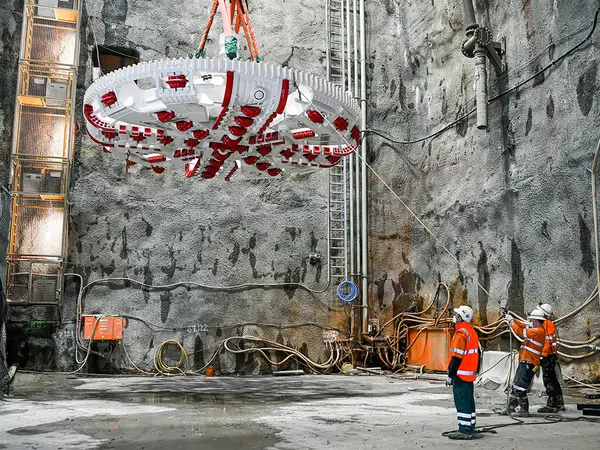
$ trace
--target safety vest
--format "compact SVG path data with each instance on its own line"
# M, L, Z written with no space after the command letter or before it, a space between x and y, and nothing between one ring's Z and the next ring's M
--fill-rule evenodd
M545 342L545 331L543 327L533 328L516 320L514 320L511 326L516 335L523 339L519 354L519 362L528 362L538 366L540 363L540 359Z
M544 321L543 326L546 335L544 347L542 351L542 356L545 357L551 355L557 354L558 350L557 331L556 327L552 321L548 319Z
M467 382L474 382L476 378L479 360L479 342L477 334L471 325L466 322L461 322L455 326L455 333L451 343L450 353L451 357L456 356L462 360L457 372L458 377Z

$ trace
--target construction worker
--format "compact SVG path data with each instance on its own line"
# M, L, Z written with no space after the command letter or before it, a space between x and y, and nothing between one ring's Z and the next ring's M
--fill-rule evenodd
M526 324L519 321L515 321L511 314L505 310L503 310L507 322L516 335L523 340L519 354L519 364L514 378L507 411L508 414L514 414L519 417L529 417L529 404L527 394L535 373L539 369L540 361L545 342L545 331L542 325L545 319L544 313L540 309L536 309L528 315L528 323Z
M546 406L537 409L539 413L555 413L559 411L565 411L563 396L561 387L557 377L556 365L558 364L558 350L557 331L553 321L552 307L548 304L542 304L537 307L544 313L546 319L543 325L546 334L544 346L541 357L541 364L543 382L548 396Z
M467 306L461 306L454 309L453 321L455 325L455 333L451 344L450 353L451 359L449 364L446 385L453 386L453 393L455 405L457 410L458 430L445 434L451 439L472 439L475 433L476 415L474 396L474 383L478 369L479 357L479 338L470 323L473 317L473 310Z

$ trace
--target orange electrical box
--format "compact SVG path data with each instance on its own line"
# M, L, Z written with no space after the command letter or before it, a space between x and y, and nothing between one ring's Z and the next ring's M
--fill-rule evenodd
M411 327L408 332L408 339L409 345L412 344L408 351L407 358L407 363L410 365L425 366L426 369L436 371L447 371L450 358L449 351L454 329L450 328L432 328L426 329L419 333L422 327Z
M83 315L82 317L84 321L84 340L105 341L114 341L122 339L122 329L126 322L123 318L114 316L110 317L105 316Z

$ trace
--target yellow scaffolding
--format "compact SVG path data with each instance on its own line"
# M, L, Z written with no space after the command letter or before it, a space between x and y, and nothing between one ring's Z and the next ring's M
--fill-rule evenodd
M7 297L10 303L45 304L58 304L62 296L63 275L68 246L68 189L75 138L74 110L79 49L80 4L78 0L25 0L19 71L16 93L11 174L12 217L7 256Z

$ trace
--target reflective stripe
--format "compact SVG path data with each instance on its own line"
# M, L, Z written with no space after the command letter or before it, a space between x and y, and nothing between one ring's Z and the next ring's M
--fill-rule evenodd
M472 349L471 350L467 350L466 349L465 354L474 354L478 353L478 349Z
M551 340L557 336L555 334L553 335L546 336L546 340Z
M476 375L476 372L474 371L470 371L458 370L457 373L458 375L462 375L471 376Z
M523 331L523 336L526 340L527 338L527 328L524 328Z
M542 347L543 349L544 344L542 343L540 343L530 338L527 338L524 340L532 342L535 345L539 347Z
M530 351L535 354L540 355L541 355L541 351L535 350L530 347L526 346L527 345L523 345L522 344L521 349L525 349Z
M461 425L467 426L471 426L472 424L470 420L468 421L458 420L458 424Z
M467 339L467 343L468 341L469 343L471 338L469 332L465 329L463 328L459 328L461 329L457 330L462 332L466 335Z
M550 345L555 346L559 345L555 342L554 342Z
M466 418L471 419L471 414L467 413L463 413L457 412L457 416L460 418Z
M465 351L457 348L451 348L450 351L458 354L464 355L465 353Z
M513 385L512 388L520 391L525 391L528 389L515 385Z
M470 415L473 417L476 417L476 412L474 412Z

